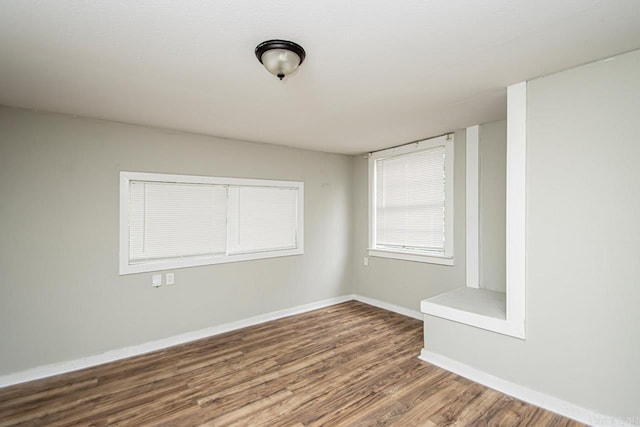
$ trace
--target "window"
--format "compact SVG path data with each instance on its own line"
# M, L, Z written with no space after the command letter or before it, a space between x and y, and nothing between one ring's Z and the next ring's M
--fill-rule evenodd
M369 157L369 190L370 196L369 255L383 257L449 265L453 265L453 150L454 138L452 134L374 153Z
M127 274L185 267L299 254L303 254L303 182L259 180L127 172L120 173L120 274Z

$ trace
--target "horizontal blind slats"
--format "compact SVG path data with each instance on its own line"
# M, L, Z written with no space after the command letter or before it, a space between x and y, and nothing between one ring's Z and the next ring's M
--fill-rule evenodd
M130 229L130 249L129 256L131 261L207 255L224 253L226 248L226 215L227 205L225 186L153 182L141 182L131 181L130 186Z
M376 248L407 248L412 250L444 253L444 242L445 232L444 221L445 217L444 156L445 152L444 145L409 154L376 160Z
M262 251L269 249L288 249L296 247L297 214L297 189L260 187L229 187L229 196L228 252L232 254Z
M298 206L299 188L183 183L130 180L129 188L129 264L133 265L152 261L216 255L220 256L292 249L297 248Z

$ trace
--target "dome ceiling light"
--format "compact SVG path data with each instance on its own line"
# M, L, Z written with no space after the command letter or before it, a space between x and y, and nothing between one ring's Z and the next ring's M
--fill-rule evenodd
M299 45L293 42L284 40L269 40L261 43L256 47L255 52L256 56L268 71L276 76L281 80L286 76L291 74L296 71L300 64L304 61L306 54L304 49Z

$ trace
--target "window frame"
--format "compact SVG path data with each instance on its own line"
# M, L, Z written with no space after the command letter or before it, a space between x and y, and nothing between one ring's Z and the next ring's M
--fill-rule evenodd
M304 183L297 181L287 181L256 179L187 175L137 172L121 171L119 196L120 200L119 223L119 274L122 275L208 265L304 254ZM148 261L134 264L129 264L129 190L131 181L139 181L236 186L267 187L297 189L296 248L269 250L256 252L232 254L227 253L219 255L209 255Z
M452 266L454 265L454 146L455 138L453 134L445 135L371 153L368 159L368 163L369 227L368 232L369 236L368 251L369 256L395 259ZM445 241L444 254L432 253L417 253L412 251L392 250L385 248L379 248L375 246L376 238L376 161L383 159L417 152L443 145L445 152L444 166L445 170Z

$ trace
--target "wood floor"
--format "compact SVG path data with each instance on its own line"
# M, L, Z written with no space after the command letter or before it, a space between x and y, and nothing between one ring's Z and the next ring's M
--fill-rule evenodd
M416 358L422 346L422 322L357 302L347 302L342 304L232 332L165 350L51 378L0 389L0 426L19 425L68 426L88 425L245 426L361 426L384 425L409 426L577 426L581 424L517 400L421 361Z

